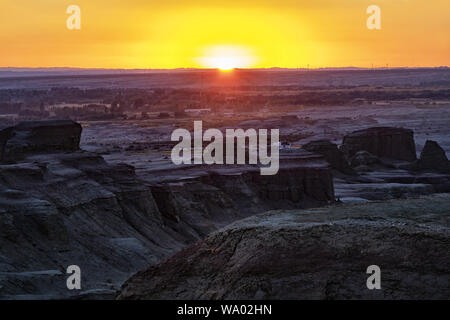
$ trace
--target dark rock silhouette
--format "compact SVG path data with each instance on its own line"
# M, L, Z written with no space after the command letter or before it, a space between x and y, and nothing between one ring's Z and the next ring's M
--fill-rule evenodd
M450 173L450 162L447 157L445 152L436 141L427 140L424 147L422 151L419 159L413 163L410 167L413 170L429 170L436 171L442 173Z
M299 211L277 211L265 213L236 222L174 255L165 261L135 274L122 287L118 299L448 299L449 289L450 252L448 248L450 237L448 208L450 204L450 195L442 194L422 198L355 205L344 205ZM382 290L368 290L366 286L368 265L380 265Z
M373 127L371 128L355 131L345 136L342 143L341 149L348 158L350 158L359 151L367 151L376 156L399 160L410 161L416 160L416 153L415 144L413 136L413 131L408 129L391 127Z
M0 161L13 161L22 159L27 154L43 152L74 151L79 149L80 138L82 129L80 124L70 120L48 120L44 121L32 121L22 122L15 126L4 129L0 131Z
M304 145L303 148L308 151L311 152L323 155L332 168L346 174L350 174L354 175L355 171L350 167L343 153L338 149L337 145L332 143L328 140L315 140L317 141L312 141Z
M366 151L359 151L351 158L350 163L352 167L356 167L364 165L365 166L369 166L377 164L381 163L380 162L379 158Z

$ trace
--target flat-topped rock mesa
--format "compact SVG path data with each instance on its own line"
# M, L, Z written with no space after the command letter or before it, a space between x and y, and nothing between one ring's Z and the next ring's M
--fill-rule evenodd
M205 239L184 249L163 262L139 272L129 279L121 288L118 299L325 299L447 299L449 294L449 284L450 252L448 248L450 239L449 216L450 194L440 194L421 198L354 205L333 206L299 211L272 211L238 221L212 234ZM381 290L368 290L366 283L368 276L367 267L375 264L381 267Z
M409 129L385 127L374 127L356 131L344 137L343 144L340 149L345 153L350 165L358 174L355 178L335 176L335 185L336 195L339 199L356 202L360 201L385 200L396 198L403 198L442 192L450 192L450 172L446 171L448 161L443 150L436 143L428 143L421 157L424 161L416 160L413 132Z
M339 150L336 144L332 143L328 140L315 140L303 145L304 149L311 152L323 155L332 168L337 170L343 173L353 175L356 173L350 166L341 150Z
M439 144L435 141L427 140L423 149L421 153L420 158L411 165L411 169L416 171L425 170L429 170L438 172L442 173L446 173L450 174L450 162L447 157L445 152Z
M378 157L407 161L412 161L416 160L416 149L412 130L403 128L387 127L373 127L368 129L358 130L344 136L341 149L349 160L353 155L359 151L366 151Z
M22 159L27 154L43 152L49 153L63 151L75 151L79 149L80 138L82 130L81 125L71 120L48 120L44 121L32 121L22 122L15 126L4 129L0 131L0 161L14 161Z

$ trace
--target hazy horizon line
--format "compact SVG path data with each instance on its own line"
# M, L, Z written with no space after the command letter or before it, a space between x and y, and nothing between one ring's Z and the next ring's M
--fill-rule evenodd
M0 66L0 71L35 71L58 70L64 71L77 70L84 71L82 70L105 71L166 71L189 70L209 71L218 70L223 70L218 68L192 67L162 68L119 68L97 67L69 67L65 66L45 67L26 67L8 66L4 67ZM450 68L448 65L436 66L390 66L386 65L384 66L362 67L349 66L335 67L295 67L297 68L289 67L265 67L243 68L234 68L230 70L270 70L274 69L289 70L312 70L335 69L359 69L363 70L384 69L429 69Z

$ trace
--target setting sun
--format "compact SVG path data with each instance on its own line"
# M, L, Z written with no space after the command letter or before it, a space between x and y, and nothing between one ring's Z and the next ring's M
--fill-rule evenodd
M236 67L237 61L234 60L236 59L224 57L217 57L215 65L217 66L217 68L223 71L226 71L234 69Z
M222 45L218 46L213 46L205 48L202 56L198 58L198 63L202 66L208 68L216 68L225 71L231 70L237 68L249 68L255 65L256 59L248 48L238 46L226 45Z

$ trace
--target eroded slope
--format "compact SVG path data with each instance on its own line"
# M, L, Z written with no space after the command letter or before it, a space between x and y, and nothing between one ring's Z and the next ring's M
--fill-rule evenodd
M212 234L204 240L179 252L167 260L135 275L125 283L119 295L120 299L377 299L429 299L433 298L448 299L450 292L450 237L449 220L450 194L440 194L414 199L389 201L355 205L346 205L304 210L272 211L242 220ZM382 273L381 290L368 290L366 286L366 268L374 264L380 266Z

